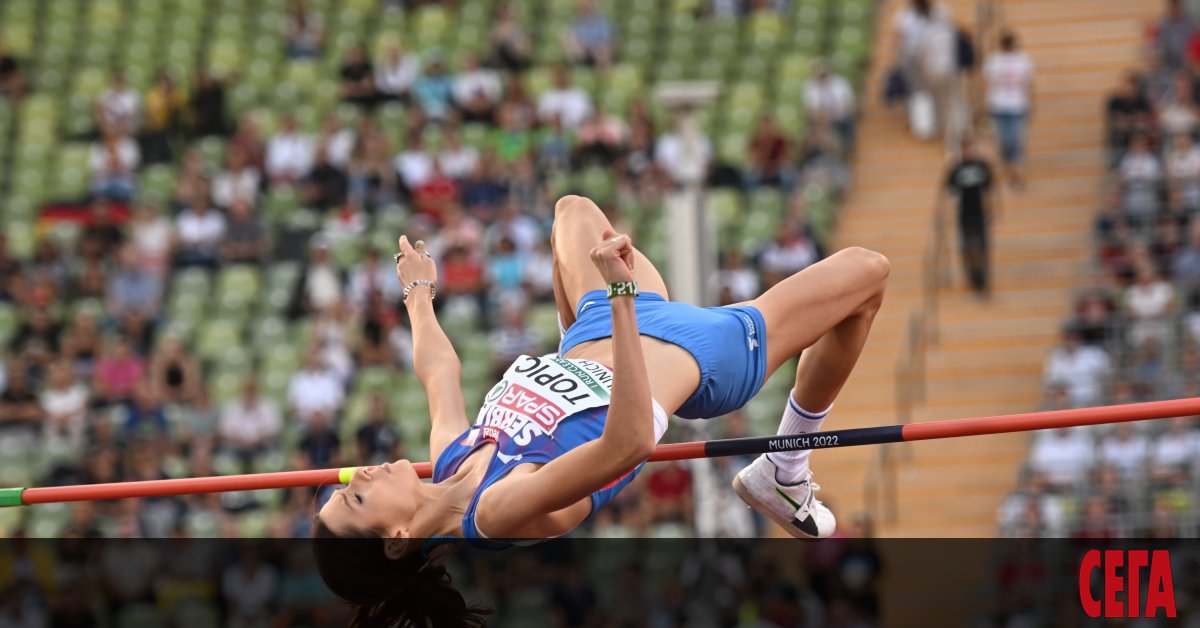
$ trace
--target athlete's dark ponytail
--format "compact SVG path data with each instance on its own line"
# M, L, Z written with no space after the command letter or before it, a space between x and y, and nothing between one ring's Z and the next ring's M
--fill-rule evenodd
M331 591L355 609L351 628L398 627L404 628L453 627L482 628L486 623L483 616L491 613L493 609L467 605L461 593L452 587L446 567L435 559L430 559L422 552L415 552L398 559L391 559L385 553L384 539L358 531L335 534L318 516L313 523L314 554L320 575Z

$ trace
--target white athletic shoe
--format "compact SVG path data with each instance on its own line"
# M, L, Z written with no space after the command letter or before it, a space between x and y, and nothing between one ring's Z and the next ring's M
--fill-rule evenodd
M815 539L828 537L836 530L836 520L832 512L813 495L821 487L812 481L811 470L800 482L790 485L781 484L775 479L776 465L764 453L737 474L732 484L735 491L749 506L777 523L793 537Z

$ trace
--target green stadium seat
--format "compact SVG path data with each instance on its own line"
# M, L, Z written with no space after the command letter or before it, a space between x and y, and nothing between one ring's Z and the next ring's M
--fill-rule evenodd
M204 323L199 330L199 335L196 341L196 351L198 356L205 360L215 360L226 347L240 344L242 340L241 325L239 321L229 319L217 318Z
M0 345L7 346L7 344L18 327L20 322L20 315L17 308L13 303L0 303Z
M249 265L226 266L221 272L217 284L217 302L221 311L228 315L246 317L249 313L249 308L256 302L261 283L257 267Z

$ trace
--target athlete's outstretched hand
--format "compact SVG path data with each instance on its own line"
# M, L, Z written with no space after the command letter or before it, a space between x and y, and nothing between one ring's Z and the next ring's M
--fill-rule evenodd
M591 250L590 257L605 281L609 283L632 280L635 254L630 236L618 234L609 228L602 233L602 242Z
M437 273L435 261L429 256L423 241L418 241L415 247L409 244L407 236L400 236L399 241L399 250L403 255L396 264L396 272L402 286L407 286L414 281L425 280L437 282Z

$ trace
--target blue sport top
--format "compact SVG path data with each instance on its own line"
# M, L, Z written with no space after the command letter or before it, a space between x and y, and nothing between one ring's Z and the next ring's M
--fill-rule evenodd
M489 549L500 549L518 543L488 539L475 525L475 513L480 497L488 487L505 477L513 468L526 463L548 463L577 447L600 437L604 429L608 408L608 395L611 388L611 371L599 363L586 360L568 360L549 355L540 357L520 356L488 394L473 426L447 446L434 463L433 482L441 482L452 476L469 456L489 442L496 445L482 481L472 497L462 521L462 536L474 546ZM641 470L643 463L591 495L593 512L613 499ZM666 426L665 413L655 402L656 437L660 437Z

